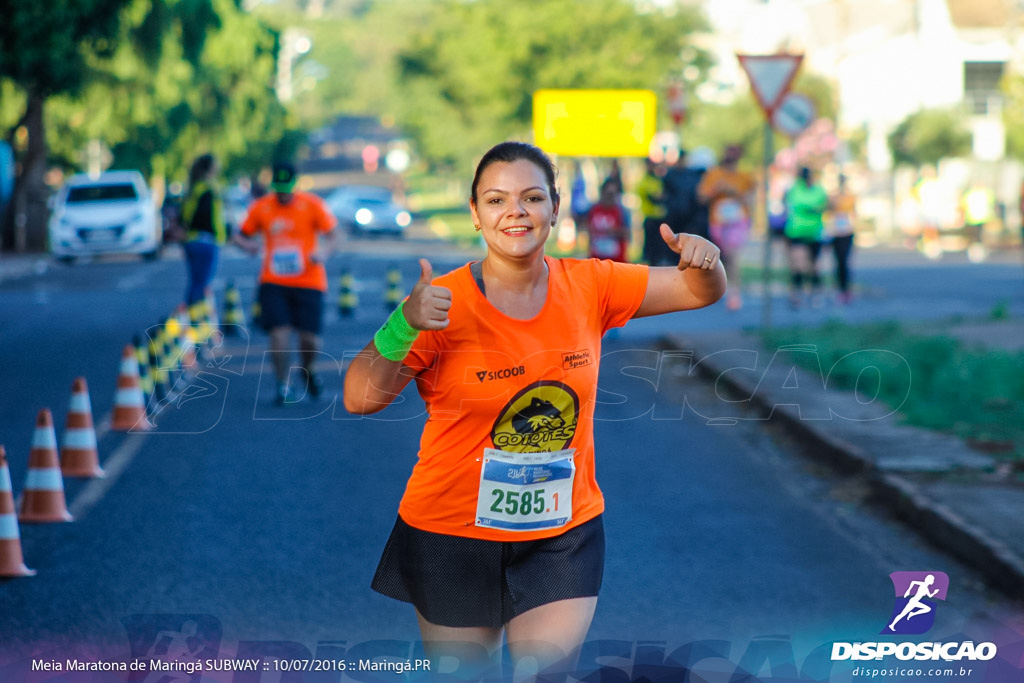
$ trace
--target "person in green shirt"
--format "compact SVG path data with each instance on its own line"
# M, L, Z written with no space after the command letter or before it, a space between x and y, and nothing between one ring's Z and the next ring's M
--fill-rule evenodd
M829 207L829 198L823 187L815 182L813 171L808 167L802 167L794 184L787 193L786 200L788 211L785 233L789 246L788 252L792 286L790 302L793 307L799 307L802 303L805 283L810 285L812 305L821 305L821 280L817 263L822 249L824 228L823 215Z

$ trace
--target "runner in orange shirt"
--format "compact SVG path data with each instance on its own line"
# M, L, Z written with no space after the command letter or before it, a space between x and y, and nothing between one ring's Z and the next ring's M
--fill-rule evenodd
M254 202L234 241L251 253L258 253L261 242L255 236L262 236L265 247L260 276L259 298L262 326L268 331L277 385L275 401L280 406L293 401L289 380L290 361L288 349L293 328L298 331L300 362L305 371L306 392L315 400L323 391L323 382L314 372L313 363L321 344L323 297L328 285L324 263L336 245L335 220L317 196L295 191L296 171L292 164L280 163L273 167L272 192Z
M515 666L531 657L540 671L574 666L594 613L604 565L603 498L594 475L593 423L602 334L634 318L708 306L724 294L726 282L717 247L705 239L661 228L661 236L679 257L679 266L659 268L594 259L554 259L543 252L560 205L553 164L541 150L525 143L505 142L489 150L478 166L470 198L471 214L488 247L487 257L434 280L430 263L421 258L421 276L410 295L351 364L346 374L344 398L348 411L365 415L385 408L413 378L429 412L415 466L373 582L374 590L414 604L429 657L488 652L477 664L485 667L500 650L504 632Z

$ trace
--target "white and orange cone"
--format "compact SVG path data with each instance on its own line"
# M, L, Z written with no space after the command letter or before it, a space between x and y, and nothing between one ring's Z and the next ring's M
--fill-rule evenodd
M133 346L129 343L123 349L120 373L118 377L111 427L115 431L135 431L148 430L153 427L147 420L144 396L140 384L138 361Z
M61 470L65 477L88 478L104 477L104 472L100 466L97 447L97 439L92 416L91 403L85 378L80 376L73 381L72 392L60 454Z
M58 460L57 443L51 412L47 409L43 409L38 413L29 459L29 468L22 494L21 507L18 517L21 522L70 522L72 518L66 506L62 477Z
M0 576L9 578L31 576L36 573L24 564L17 518L15 512L11 481L4 447L0 444Z

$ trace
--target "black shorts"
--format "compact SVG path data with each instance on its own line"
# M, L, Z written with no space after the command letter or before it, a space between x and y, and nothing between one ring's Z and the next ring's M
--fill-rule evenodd
M371 586L376 591L398 600L412 603L427 621L440 626L499 628L515 617L533 608L559 600L597 596L602 582L605 550L603 519L599 516L554 537L531 541L501 542L467 538L418 530L398 518L388 540Z
M820 255L823 247L823 241L810 238L797 238L789 237L788 240L790 248L806 248L812 261L816 261Z
M278 327L286 326L317 335L321 334L322 328L324 293L315 289L288 287L276 284L264 283L259 286L260 319L262 327L268 331Z

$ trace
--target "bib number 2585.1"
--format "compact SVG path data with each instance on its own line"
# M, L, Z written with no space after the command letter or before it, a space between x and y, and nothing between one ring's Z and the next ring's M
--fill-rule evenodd
M563 526L572 519L572 488L575 466L573 461L574 449L540 453L515 453L486 448L482 463L476 520L477 526L497 528L515 531L529 531Z

